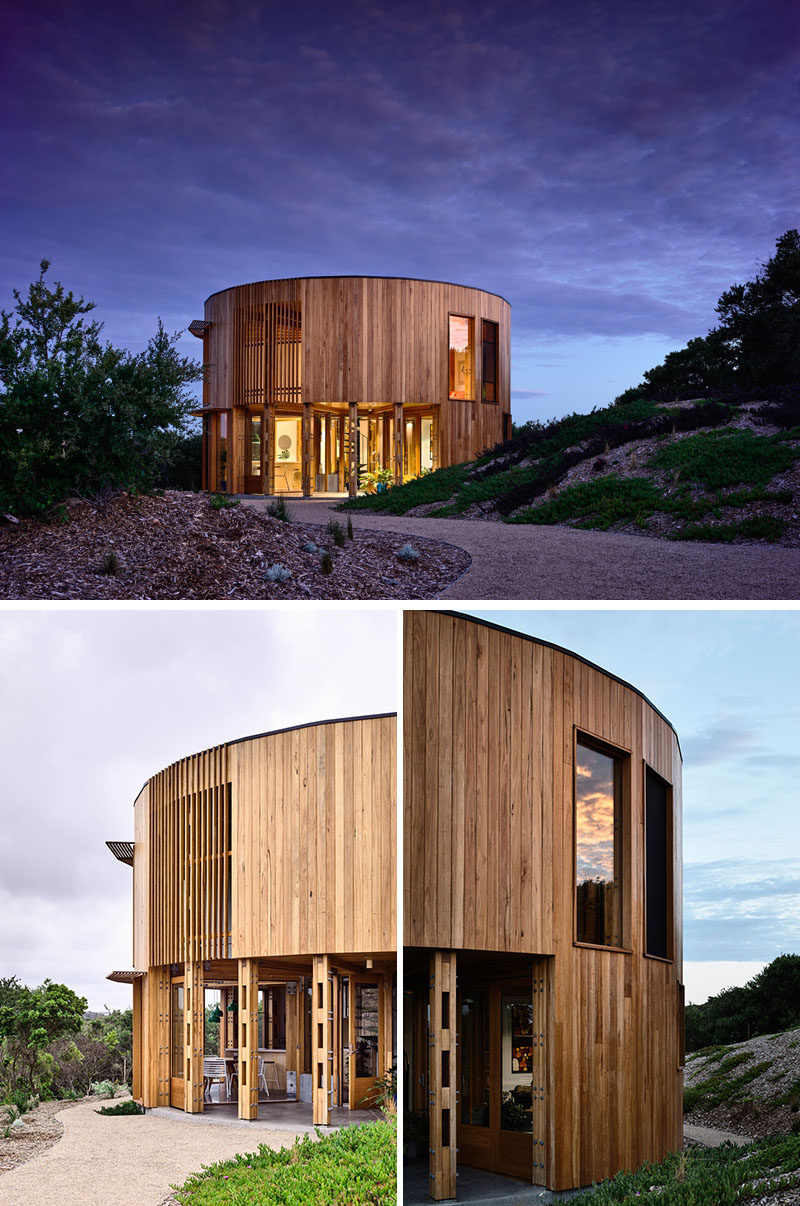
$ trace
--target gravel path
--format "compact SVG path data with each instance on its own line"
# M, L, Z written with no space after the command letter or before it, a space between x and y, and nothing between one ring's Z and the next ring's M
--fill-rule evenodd
M258 1127L186 1126L182 1121L155 1116L109 1117L97 1115L97 1100L65 1109L57 1116L64 1126L63 1138L42 1155L0 1176L0 1201L5 1206L160 1206L170 1194L170 1185L181 1183L201 1166L254 1150L263 1143L275 1148L292 1145L295 1133Z
M462 577L436 597L446 599L800 599L800 549L762 545L724 545L704 543L661 541L633 535L559 527L511 525L477 520L433 519L382 515L357 511L338 514L330 503L292 499L289 512L300 522L326 524L332 515L340 519L350 514L354 527L381 530L437 539L459 546L469 553L473 561Z

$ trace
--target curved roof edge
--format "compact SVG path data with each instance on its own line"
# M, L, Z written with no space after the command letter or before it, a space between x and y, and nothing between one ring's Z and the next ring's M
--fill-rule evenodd
M372 274L326 274L328 275L273 278L264 278L258 281L244 282L215 291L205 299L204 305L214 297L229 290L265 283L273 283L286 281L331 280L352 280L356 279L410 281L429 284L439 284L462 288L468 288L483 292L500 299L511 308L511 304L503 295L476 285L467 285L462 282L457 282L426 278L411 278L403 276L384 276Z
M167 766L172 766L186 758L195 757L223 746L231 746L248 741L313 727L343 723L355 723L361 721L397 717L397 712L384 712L386 713L365 714L312 721L248 735L225 742L220 742L218 746L208 747L204 750L196 751L175 760ZM146 780L136 798L155 776L162 773L169 767L163 767L147 780Z
M536 637L524 632L478 617L466 612L443 609L439 612L433 610L432 614L443 614L456 618L465 619L488 628L509 634L564 654L584 664L637 694L671 729L676 738L681 761L683 760L679 736L675 727L669 719L638 687L580 654L543 638Z

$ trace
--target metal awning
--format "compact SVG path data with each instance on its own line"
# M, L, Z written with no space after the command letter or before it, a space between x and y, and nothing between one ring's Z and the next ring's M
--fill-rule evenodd
M107 841L106 844L114 856L120 861L130 866L133 866L134 852L134 843L129 841Z
M141 978L146 974L142 971L138 971L132 970L130 971L113 971L106 976L107 980L119 983L133 984L137 979Z
M195 336L202 339L204 335L211 326L211 322L204 320L192 320L188 326L188 331Z

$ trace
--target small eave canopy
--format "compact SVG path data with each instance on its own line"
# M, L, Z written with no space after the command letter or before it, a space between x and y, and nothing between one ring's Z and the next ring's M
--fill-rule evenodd
M106 844L116 859L133 867L134 851L134 843L129 841L107 841Z
M106 976L108 980L117 983L133 984L138 979L143 977L145 973L142 971L129 970L131 971L120 970L122 971L113 971Z
M204 335L210 327L211 323L210 321L196 319L191 321L188 327L189 332L198 338L202 339Z

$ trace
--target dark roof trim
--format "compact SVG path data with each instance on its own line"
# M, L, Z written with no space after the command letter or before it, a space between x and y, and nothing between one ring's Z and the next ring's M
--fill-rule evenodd
M397 717L397 712L386 712L388 713L373 714L327 719L289 726L274 730L253 734L229 741L219 743L219 746L208 748L219 748L225 745L230 746L249 741L313 727L343 723L353 723L361 721ZM193 751L192 757L209 750ZM138 794L148 785L150 780L146 780Z
M132 971L111 971L105 978L116 983L122 983L133 984L138 979L142 978L145 974L143 971Z
M679 737L672 722L652 702L639 688L581 655L573 651L546 640L473 615L469 613L442 609L441 613L455 618L468 620L472 622L497 631L509 634L564 654L584 664L637 694L671 729L676 737L682 760Z
M212 298L231 289L251 286L257 284L290 281L329 280L353 280L357 279L411 281L421 283L441 284L461 288L468 288L483 292L498 298L510 307L511 303L503 296L480 286L466 285L462 282L455 282L424 278L410 278L402 276L384 276L372 274L326 274L328 275L275 278L266 278L262 280L242 283L218 290L213 293L206 298L206 303Z
M106 844L109 849L116 859L133 867L134 847L134 843L129 841L107 841Z

